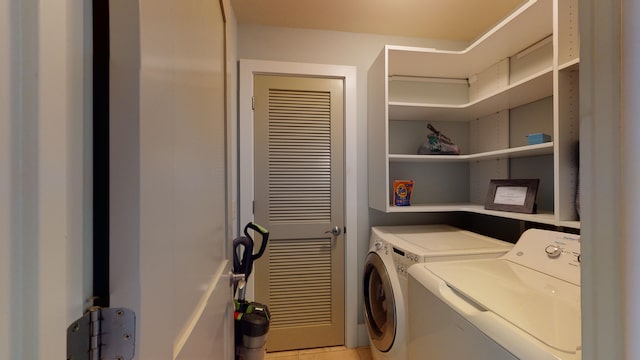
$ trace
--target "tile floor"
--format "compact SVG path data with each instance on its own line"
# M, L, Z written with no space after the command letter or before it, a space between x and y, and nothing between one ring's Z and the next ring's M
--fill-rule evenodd
M369 347L347 348L343 346L338 347L333 347L292 351L288 351L268 353L264 359L279 360L372 360L371 352Z

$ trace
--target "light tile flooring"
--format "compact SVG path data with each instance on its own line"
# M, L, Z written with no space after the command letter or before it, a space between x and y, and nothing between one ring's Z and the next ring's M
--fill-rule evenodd
M347 348L343 346L339 347L333 347L313 349L267 353L265 359L280 360L372 360L371 351L369 347Z

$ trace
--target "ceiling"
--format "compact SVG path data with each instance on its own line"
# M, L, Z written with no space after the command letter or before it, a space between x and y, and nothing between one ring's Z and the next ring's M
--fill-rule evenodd
M524 2L523 0L231 0L238 24L254 24L296 28L339 31L462 41L470 41L478 37Z

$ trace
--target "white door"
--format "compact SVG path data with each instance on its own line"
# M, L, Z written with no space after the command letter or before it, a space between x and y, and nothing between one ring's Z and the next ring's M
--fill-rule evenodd
M230 198L228 130L226 117L225 48L224 16L221 2L209 0L181 1L158 0L154 1L110 1L111 36L110 145L110 267L111 307L126 307L135 311L137 316L136 359L232 359L232 295L228 277L231 228L230 221Z

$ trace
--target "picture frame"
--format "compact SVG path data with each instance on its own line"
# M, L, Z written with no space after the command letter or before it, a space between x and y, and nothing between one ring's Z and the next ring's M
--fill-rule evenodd
M536 213L536 199L539 183L539 179L490 179L489 188L485 202L485 209L503 211L523 213L531 214Z

